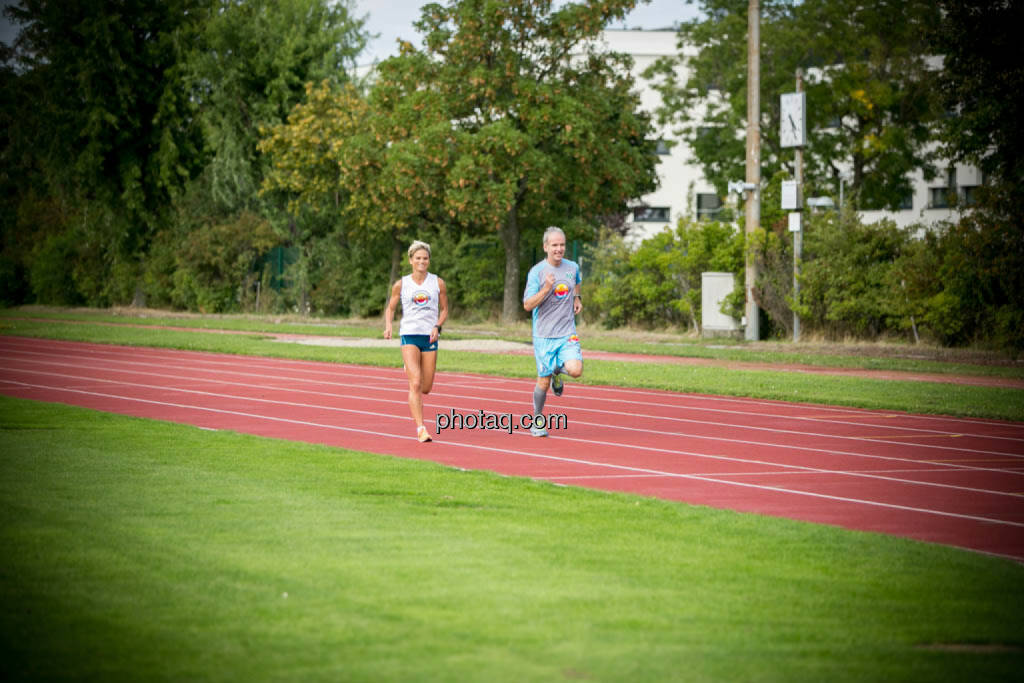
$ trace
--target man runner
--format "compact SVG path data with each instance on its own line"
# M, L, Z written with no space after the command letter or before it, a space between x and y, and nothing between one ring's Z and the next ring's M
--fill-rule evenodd
M523 301L525 310L532 312L533 341L538 377L533 392L534 423L530 431L535 438L548 436L542 414L549 385L556 396L561 396L563 391L562 373L578 379L583 371L580 341L576 333L575 316L582 311L582 302L579 290L581 279L578 264L565 258L566 238L561 228L552 226L546 229L543 236L543 248L547 257L529 270Z

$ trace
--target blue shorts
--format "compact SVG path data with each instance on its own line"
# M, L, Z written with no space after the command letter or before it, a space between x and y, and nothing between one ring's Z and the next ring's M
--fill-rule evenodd
M430 352L438 350L438 339L430 343L430 335L401 335L400 340L402 345L412 345L417 347L422 352Z
M538 377L550 376L555 370L569 360L582 360L581 345L577 335L573 334L563 337L553 338L533 337L533 343Z

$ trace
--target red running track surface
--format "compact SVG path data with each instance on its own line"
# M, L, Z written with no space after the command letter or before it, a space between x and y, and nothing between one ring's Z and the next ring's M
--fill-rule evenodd
M564 397L548 396L547 414L566 414L567 426L540 440L524 430L448 429L428 444L417 443L407 404L407 382L402 370L325 363L7 337L0 337L0 393L16 397L77 405L110 412L433 461L468 469L480 469L557 483L653 496L672 500L898 535L1024 560L1024 423L958 418L568 383ZM530 410L533 381L444 372L443 365L423 410L433 435L437 416L455 414L515 423Z

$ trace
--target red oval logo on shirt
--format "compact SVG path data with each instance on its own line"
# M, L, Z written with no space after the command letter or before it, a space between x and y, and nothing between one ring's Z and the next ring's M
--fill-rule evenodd
M429 294L423 290L415 292L412 296L413 303L419 306L426 305L430 300Z
M562 282L556 284L553 291L556 298L561 299L569 294L570 288L566 283Z

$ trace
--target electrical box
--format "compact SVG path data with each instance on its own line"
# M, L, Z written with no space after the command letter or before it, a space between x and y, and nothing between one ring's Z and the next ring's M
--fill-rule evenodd
M795 181L782 181L781 190L781 208L785 210L799 211L802 207L801 194L799 184Z
M701 331L703 337L720 337L735 336L740 333L741 327L737 320L721 311L721 306L724 299L733 292L735 285L735 276L730 272L703 272L701 282Z

